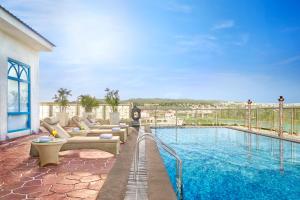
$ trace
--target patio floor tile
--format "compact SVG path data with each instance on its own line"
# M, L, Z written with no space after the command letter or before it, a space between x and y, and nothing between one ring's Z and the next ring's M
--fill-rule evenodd
M49 199L53 200L68 199L72 200L79 199L96 199L98 193L105 181L108 173L114 164L115 162L115 158L112 154L97 150L76 150L60 152L59 165L47 165L43 167L39 167L38 163L38 158L33 158L29 156L30 145L32 140L37 137L44 134L32 135L20 138L13 141L0 143L0 149L1 153L0 164L1 169L0 174L0 200L36 199L45 200Z
M26 195L15 194L11 193L12 194L9 194L5 196L0 197L0 200L21 200L26 198Z
M74 184L70 185L59 184L55 184L50 190L51 192L58 193L63 193L63 194L74 190Z
M83 177L79 180L82 182L91 182L95 181L100 180L100 176L96 175L92 175L90 176Z
M82 190L77 190L67 193L67 196L71 197L80 198L96 198L96 197L98 193L98 191L87 189L80 189Z

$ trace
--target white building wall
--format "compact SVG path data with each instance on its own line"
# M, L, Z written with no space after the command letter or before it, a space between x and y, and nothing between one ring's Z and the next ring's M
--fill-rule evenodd
M29 131L24 131L13 133L7 134L7 92L8 87L7 82L7 72L8 64L7 62L8 58L11 58L26 64L30 66L30 71L31 75L30 79L31 83L31 127L33 131L38 131L39 127L39 65L39 52L30 48L26 45L14 38L5 33L0 30L0 140L2 140L28 134L31 132Z

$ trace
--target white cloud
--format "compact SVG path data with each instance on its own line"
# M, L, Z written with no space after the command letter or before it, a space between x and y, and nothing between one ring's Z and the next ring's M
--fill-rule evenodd
M185 13L191 13L192 11L192 6L191 6L187 4L181 4L174 2L172 2L168 4L166 8L166 9L174 12Z
M217 42L217 38L212 35L194 35L190 36L177 36L175 37L176 41L176 48L177 52L183 53L194 52L198 52L206 54L217 54L221 53L221 49Z
M238 41L234 42L234 44L239 46L243 46L247 44L250 38L250 35L246 33L247 34L241 34L238 39Z
M225 20L223 21L222 21L218 23L213 26L212 30L216 30L225 29L231 28L235 26L235 21L233 20Z
M52 63L59 64L66 64L81 65L85 68L94 65L102 66L106 65L115 66L123 64L126 59L130 59L134 55L133 51L136 46L136 41L138 37L128 18L116 10L111 9L110 12L106 12L99 4L86 4L82 1L77 1L74 3L68 0L64 0L57 2L50 0L39 1L37 0L11 0L4 1L3 5L47 38L57 46L51 54L53 58Z
M300 61L300 55L295 55L297 56L293 56L282 60L272 65L286 65L294 63Z

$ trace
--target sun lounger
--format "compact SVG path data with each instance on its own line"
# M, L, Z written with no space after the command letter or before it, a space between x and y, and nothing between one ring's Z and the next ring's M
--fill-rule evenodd
M105 124L97 122L89 117L87 117L83 119L80 120L83 120L86 124L87 125L92 129L110 129L116 127L120 127L124 129L128 129L130 127L124 123L120 123L119 125L115 125ZM78 120L80 119L77 115L76 117L75 115L74 120Z
M127 140L128 129L121 128L117 130L112 130L121 126L115 126L115 125L109 128L103 128L101 126L97 126L99 127L99 129L91 128L88 125L84 120L77 116L76 116L72 118L72 120L76 126L80 128L81 130L85 132L86 133L79 133L80 134L85 134L85 136L98 136L102 134L110 133L114 135L115 136L119 136L121 142L126 142ZM74 135L79 134L77 133L79 132L73 132L70 134Z
M97 137L75 136L73 137L59 125L59 121L54 119L53 119L48 118L43 121L42 122L42 126L43 126L50 132L51 132L56 129L57 133L57 137L66 139L67 141L62 147L60 151L70 150L83 149L96 149L108 152L114 154L114 155L119 154L120 144L120 139L118 136L114 136L110 139L101 139L98 135ZM38 151L34 148L33 144L31 147L30 154L32 156L38 156Z

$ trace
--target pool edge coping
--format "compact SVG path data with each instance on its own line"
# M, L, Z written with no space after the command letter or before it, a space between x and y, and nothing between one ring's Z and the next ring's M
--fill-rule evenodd
M300 144L300 139L296 139L284 137L279 137L276 135L269 133L271 134L264 133L259 131L249 130L245 128L241 128L234 126L177 126L179 127L173 126L158 126L157 128L226 128L239 131L246 132L258 135L263 135L261 136L269 137L277 139L283 140ZM151 126L150 128L154 128L156 127Z
M148 180L148 196L149 200L177 200L177 197L173 187L170 180L169 175L163 162L163 160L160 154L157 146L155 142L150 140L146 140L146 158L147 162ZM151 133L151 128L150 131Z
M225 126L224 128L228 128L234 130L241 131L254 134L263 136L277 139L282 140L283 140L296 143L300 144L300 140L289 138L283 137L285 138L281 137L271 134L267 134L262 132L251 130L249 130L241 128L229 126Z

